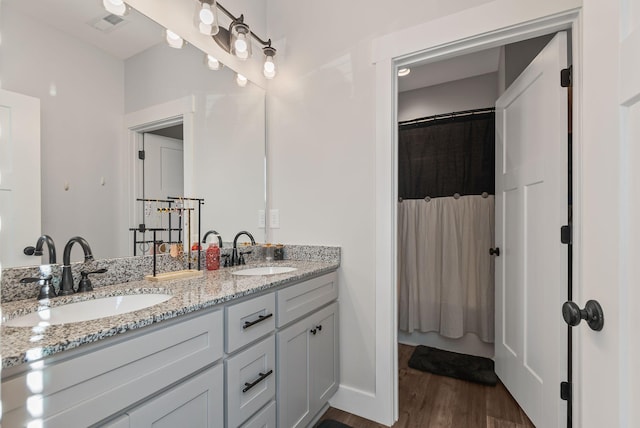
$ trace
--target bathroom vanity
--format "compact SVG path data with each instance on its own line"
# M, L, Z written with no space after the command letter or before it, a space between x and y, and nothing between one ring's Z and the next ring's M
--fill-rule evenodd
M3 425L60 427L81 426L131 427L304 427L313 421L326 406L339 384L338 296L337 263L286 260L281 264L297 269L283 274L243 276L233 274L234 268L205 273L204 278L153 284L141 281L102 287L89 296L74 296L73 299L144 293L164 293L173 295L168 301L140 310L121 315L78 323L33 327L2 327L3 372L2 383ZM4 317L29 312L39 305L35 300L2 304Z

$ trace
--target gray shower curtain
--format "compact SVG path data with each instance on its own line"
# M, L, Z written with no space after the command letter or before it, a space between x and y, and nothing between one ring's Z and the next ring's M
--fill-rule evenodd
M459 338L468 333L474 333L483 341L492 343L494 339L494 264L489 252L494 242L494 198L491 194L487 198L477 195L472 196L433 198L428 202L424 200L405 200L398 203L398 228L399 246L398 250L399 320L400 330L408 332L436 332L448 338Z

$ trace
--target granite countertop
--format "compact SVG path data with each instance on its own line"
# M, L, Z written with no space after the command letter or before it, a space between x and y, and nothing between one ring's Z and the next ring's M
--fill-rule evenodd
M7 368L30 362L131 330L146 326L258 292L333 271L339 267L339 262L326 262L285 260L281 262L259 263L239 267L225 268L215 271L205 271L203 278L174 280L162 282L136 281L100 287L91 292L56 298L48 301L22 300L1 305L3 321L41 309L89 299L119 295L150 293L170 294L175 296L165 302L143 309L116 316L81 322L48 326L18 327L1 326L1 339L2 367ZM277 265L294 267L298 269L288 273L264 276L244 276L232 275L231 272L252 267Z

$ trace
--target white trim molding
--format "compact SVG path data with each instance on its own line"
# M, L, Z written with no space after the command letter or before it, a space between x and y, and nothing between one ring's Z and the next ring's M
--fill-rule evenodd
M152 106L141 110L129 113L124 118L124 124L128 144L123 164L127 169L126 173L129 178L127 192L127 202L130 226L135 224L136 197L138 188L141 184L142 172L137 161L137 152L141 146L143 133L182 123L183 127L184 187L185 195L192 194L195 179L193 166L194 158L194 128L195 96L188 96L179 99Z
M497 0L486 4L378 38L373 42L372 59L376 69L376 303L375 390L373 394L342 387L334 399L335 406L353 413L363 415L380 423L391 426L398 418L397 309L396 271L397 267L396 216L397 186L396 177L397 129L397 107L396 74L398 67L410 64L434 62L457 56L527 39L565 29L578 28L581 1L566 0L531 2L515 2L508 0ZM580 68L580 34L573 34L573 68ZM579 179L574 179L574 189L580 189ZM575 199L581 197L574 192Z

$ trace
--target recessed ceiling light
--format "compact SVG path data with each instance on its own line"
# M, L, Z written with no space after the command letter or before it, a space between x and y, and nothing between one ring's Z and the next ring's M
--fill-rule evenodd
M411 71L410 68L402 68L398 69L398 76L401 77L407 76L410 72Z

